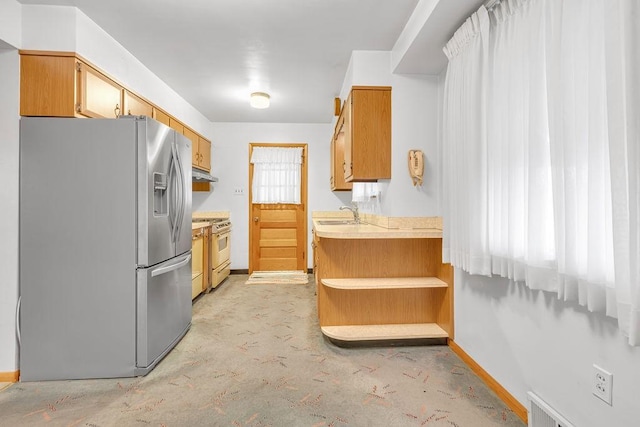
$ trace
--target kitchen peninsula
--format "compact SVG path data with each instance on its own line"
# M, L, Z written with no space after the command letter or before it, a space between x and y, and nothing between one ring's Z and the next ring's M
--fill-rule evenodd
M442 232L441 219L432 217L416 218L390 218L366 214L362 224L354 224L340 212L313 212L313 228L314 270L316 281L319 322L323 334L338 346L366 342L412 342L426 340L445 342L449 338L453 338L453 273L450 264L442 264Z

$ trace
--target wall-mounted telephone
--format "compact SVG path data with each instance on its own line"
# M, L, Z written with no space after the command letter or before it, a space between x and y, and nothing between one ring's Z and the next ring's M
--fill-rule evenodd
M409 150L409 170L411 177L414 186L418 185L422 185L423 181L424 167L424 163L423 154L421 150Z

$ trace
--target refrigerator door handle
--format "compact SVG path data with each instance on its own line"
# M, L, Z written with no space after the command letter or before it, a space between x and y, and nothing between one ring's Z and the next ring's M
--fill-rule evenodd
M179 218L180 216L179 211L180 207L179 202L180 192L180 176L178 168L179 158L178 160L176 149L175 142L172 142L171 147L171 158L170 173L174 176L174 180L172 183L172 197L173 219L174 221L172 225L172 242L177 242L178 231L179 227Z
M170 192L169 195L169 219L171 231L171 238L172 242L175 242L175 235L177 224L177 219L176 210L177 210L175 193L176 189L175 184L175 169L176 171L175 164L176 160L175 155L173 144L172 143L171 152L171 156L169 164L169 170L168 187Z
M21 296L19 296L18 299L16 310L16 333L19 347L21 344L21 339L20 320L21 300Z
M175 263L169 265L156 268L151 271L151 276L153 277L161 275L178 269L189 263L191 259L191 254L189 254L183 259Z
M184 219L186 202L185 201L186 194L185 187L185 182L183 178L183 174L182 161L179 151L176 146L175 155L176 153L176 173L178 177L178 188L180 189L178 197L179 205L179 214L176 223L177 228L176 239L177 243L182 232L182 227Z

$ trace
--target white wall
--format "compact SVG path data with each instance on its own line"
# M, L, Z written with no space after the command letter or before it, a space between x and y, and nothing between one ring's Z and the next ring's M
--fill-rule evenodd
M418 75L394 75L392 81L392 179L379 181L382 188L381 213L386 216L437 216L441 214L439 199L440 185L440 168L437 119L438 115L438 78L434 76ZM408 169L408 152L413 149L423 150L425 165L423 186L413 186Z
M226 210L230 211L233 227L231 245L231 269L248 269L248 243L249 203L248 199L249 179L249 142L308 143L308 149L308 258L308 267L312 267L310 247L311 241L311 212L318 210L336 210L342 205L350 203L351 193L330 192L330 153L329 146L333 131L333 124L280 124L250 123L213 123L211 127L212 143L212 175L219 177L219 182L212 184L213 191L206 193L193 192L193 211L215 211ZM233 195L235 188L243 188L244 196Z
M4 43L17 48L21 45L21 17L22 9L21 4L14 0L0 0L0 45Z
M599 314L590 313L577 304L561 302L553 293L534 291L521 284L509 284L508 280L471 276L458 270L455 273L455 341L480 365L522 403L526 405L526 391L534 391L576 426L587 427L638 425L637 399L640 392L640 347L630 347L618 330L616 321ZM594 363L613 373L613 406L608 405L591 394Z
M0 109L0 177L0 238L1 242L0 247L0 372L12 372L17 370L17 348L15 334L16 327L15 322L16 305L18 297L18 251L19 155L19 58L17 49L0 49Z

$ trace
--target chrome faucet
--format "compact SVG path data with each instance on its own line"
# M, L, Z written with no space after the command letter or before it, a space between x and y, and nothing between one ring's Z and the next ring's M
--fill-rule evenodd
M343 210L350 210L353 214L354 218L354 222L359 225L361 222L357 205L354 202L351 207L347 206L342 206L338 209Z

